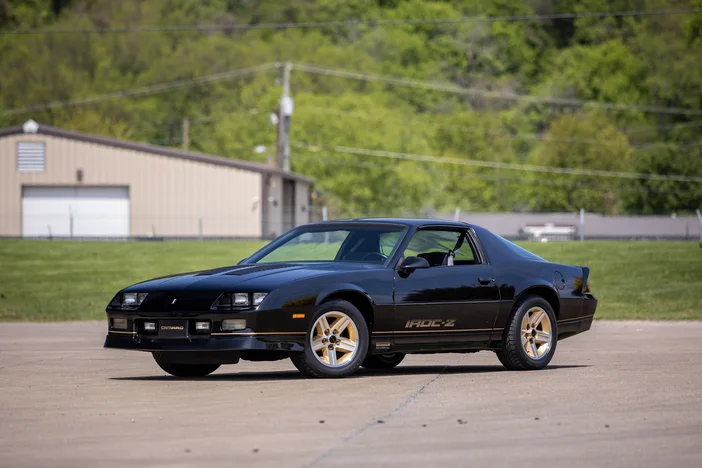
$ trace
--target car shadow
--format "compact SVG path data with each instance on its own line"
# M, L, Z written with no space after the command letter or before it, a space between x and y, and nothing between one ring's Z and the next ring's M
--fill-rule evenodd
M402 366L392 369L362 369L346 379L354 379L405 375L452 374L473 374L510 372L500 365L482 366L473 366L467 365L447 366L435 365L419 366L413 365L411 366ZM184 378L165 375L151 376L116 377L110 378L110 380L123 381L261 381L318 379L310 378L295 370L284 370L286 371L217 373L201 378ZM537 372L555 371L560 369L581 368L591 367L588 365L553 365Z

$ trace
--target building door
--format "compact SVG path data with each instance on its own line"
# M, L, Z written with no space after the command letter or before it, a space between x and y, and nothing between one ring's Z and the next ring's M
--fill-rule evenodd
M291 180L285 180L283 183L283 209L282 213L283 219L283 233L295 227L295 209L296 205L295 196L295 183Z
M22 237L126 237L130 234L129 230L130 208L128 187L62 187L24 186L22 190Z

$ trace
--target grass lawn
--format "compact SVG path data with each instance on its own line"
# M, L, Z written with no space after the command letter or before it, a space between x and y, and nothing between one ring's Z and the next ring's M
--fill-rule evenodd
M261 242L226 241L200 242L101 242L14 240L0 240L0 321L37 321L103 319L105 305L119 289L132 283L159 276L234 264L261 246ZM550 261L591 267L590 286L600 303L596 318L603 319L702 319L702 249L694 242L633 242L598 241L594 242L534 243L520 243L525 247Z

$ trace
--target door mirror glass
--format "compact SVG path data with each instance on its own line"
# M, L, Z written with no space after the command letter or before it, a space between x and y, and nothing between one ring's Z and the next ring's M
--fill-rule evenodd
M400 270L411 271L418 269L423 269L431 267L429 263L426 259L420 257L410 256L403 261L399 267Z

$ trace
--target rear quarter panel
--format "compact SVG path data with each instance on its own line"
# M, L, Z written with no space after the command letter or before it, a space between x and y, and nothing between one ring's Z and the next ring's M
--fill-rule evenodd
M501 303L495 325L495 329L502 329L506 327L512 314L516 302L526 295L535 294L543 296L555 305L554 310L558 323L579 318L585 315L584 306L583 284L585 275L582 267L552 263L534 256L523 255L506 247L503 240L483 228L476 227L475 230L489 261L495 269L495 276L500 288Z
M583 270L579 267L542 262L516 261L512 263L506 263L496 267L496 278L500 287L501 302L495 328L505 328L510 320L515 304L523 297L534 294L543 296L550 302L555 302L554 312L558 323L584 316L582 287L583 281Z

